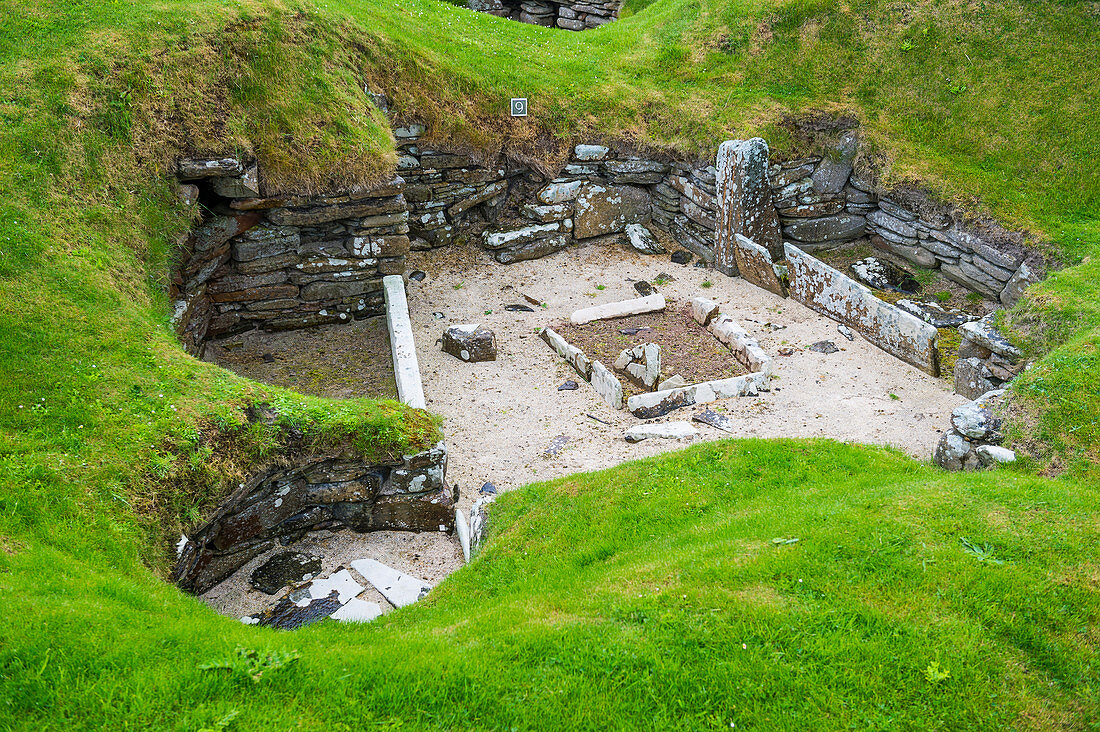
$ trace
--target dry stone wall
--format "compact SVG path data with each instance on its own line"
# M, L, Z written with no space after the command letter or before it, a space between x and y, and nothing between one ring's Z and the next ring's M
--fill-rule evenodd
M173 323L186 349L198 355L206 338L230 335L253 329L282 330L341 322L384 313L383 276L405 272L405 256L409 250L408 207L404 196L405 182L400 176L378 187L322 197L290 196L260 197L257 168L229 160L202 161L183 160L178 168L185 200L202 207L202 219L181 247L181 261L170 291L174 304Z
M597 27L614 20L618 17L623 5L623 0L587 0L580 2L573 0L564 0L560 2L552 2L548 0L468 0L468 7L473 10L487 13L521 22L549 27L556 27L573 31L580 31Z
M255 474L219 506L209 520L190 534L182 544L172 577L182 588L202 595L252 559L280 542L285 544L309 530L346 527L358 532L381 530L450 531L454 523L454 500L445 480L447 451L442 443L428 450L391 463L373 464L342 454L313 457L293 467L272 466Z

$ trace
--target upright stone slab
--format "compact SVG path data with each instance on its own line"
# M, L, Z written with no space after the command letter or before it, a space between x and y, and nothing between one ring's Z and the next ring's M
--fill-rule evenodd
M734 253L737 267L742 278L751 283L785 298L787 294L784 284L776 274L773 259L768 250L740 234L734 234Z
M790 276L790 296L818 312L859 331L866 339L880 348L934 376L939 376L938 332L935 327L915 316L879 299L866 287L794 246L787 244L786 253Z
M423 389L404 286L403 277L396 275L383 277L386 307L386 315L399 400L410 407L421 409L426 407Z
M759 137L747 141L737 140L724 142L718 150L716 187L719 212L716 243L716 269L730 276L737 275L738 269L736 235L741 235L765 248L775 261L783 257L781 233L768 182L768 164L769 150L766 142Z

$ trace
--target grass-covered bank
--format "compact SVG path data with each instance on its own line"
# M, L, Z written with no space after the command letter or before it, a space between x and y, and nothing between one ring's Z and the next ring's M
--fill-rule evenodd
M731 729L963 729L1087 727L1098 715L1096 624L1098 620L1096 490L1083 484L1011 474L945 475L890 451L818 441L744 441L715 443L606 471L537 485L501 498L485 552L420 603L361 628L329 624L289 633L250 628L207 612L196 602L138 570L121 571L101 553L81 558L35 542L0 558L7 611L0 620L2 717L12 728L128 728L199 729L236 711L233 729L429 728L434 729ZM254 682L243 674L199 669L233 654L236 647L302 655L298 662Z
M1098 144L1097 19L1089 3L913 3L810 1L662 0L598 31L574 34L512 24L430 0L82 2L0 2L0 590L0 727L202 727L237 709L236 728L361 726L373 719L395 726L728 726L730 721L826 726L1047 727L1095 720L1095 495L1086 482L1100 461L1099 183L1090 159ZM323 401L260 386L184 356L168 332L164 289L176 237L189 223L172 196L169 169L178 154L242 152L260 157L272 190L368 182L391 172L394 156L387 123L361 93L364 83L389 94L399 113L431 122L441 139L477 147L502 145L549 165L574 137L618 136L703 154L727 136L764 133L782 153L799 149L785 116L819 109L855 115L893 179L919 178L946 196L1038 233L1072 266L1035 290L1017 315L1044 359L1021 380L1020 440L1081 482L1038 479L1018 473L948 477L883 451L814 443L730 443L526 491L502 502L498 535L481 562L440 589L430 602L367 628L317 628L281 636L218 617L156 578L174 521L187 522L240 467L205 449L202 436L225 435L245 461L271 455L279 435L247 421L246 408L264 401L317 441L354 439L369 453L429 439L430 422L391 403ZM302 651L298 664L257 684L197 669L240 646ZM533 117L521 123L503 117L509 95L531 96Z

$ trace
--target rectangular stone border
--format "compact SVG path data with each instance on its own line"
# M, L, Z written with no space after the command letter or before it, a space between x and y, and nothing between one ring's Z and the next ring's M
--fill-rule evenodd
M386 312L386 317L399 400L408 406L419 409L425 409L426 405L405 290L404 277L397 275L391 275L383 278Z
M870 342L885 351L935 377L939 376L938 330L917 317L875 297L871 290L794 246L785 243L785 252L789 270L789 290L791 298L832 319L856 329Z

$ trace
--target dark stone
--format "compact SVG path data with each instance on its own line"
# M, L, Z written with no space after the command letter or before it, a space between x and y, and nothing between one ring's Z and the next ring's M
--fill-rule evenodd
M495 335L493 331L478 325L458 325L445 329L442 340L442 351L467 362L495 361L497 354Z
M277 359L270 353L265 353L261 356L264 363L274 363Z
M283 587L310 579L322 569L322 559L293 551L276 553L254 571L249 578L250 585L256 589L269 595L274 595Z
M619 329L619 333L622 335L635 335L639 333L652 330L652 328L643 326L644 327L631 327L627 328Z
M704 424L711 426L723 431L733 433L734 431L734 423L728 416L720 414L710 409L703 409L705 410L692 416L692 420Z
M560 435L552 439L546 450L544 451L544 455L550 457L557 456L564 447L569 441L569 437L565 435Z
M816 219L810 219L800 220L783 227L784 235L797 241L809 243L820 243L830 241L848 241L864 236L866 231L866 222L863 216L846 214Z
M419 282L423 281L426 277L426 273L420 270L415 270L409 273L409 279L415 281Z
M520 304L512 304L504 306L506 311L515 312L534 312L534 309L528 306Z
M485 482L480 489L479 493L489 495L494 495L498 492L496 487L493 483L489 482Z
M910 273L892 264L873 257L868 257L851 264L850 270L858 281L874 289L910 294L914 294L920 290L920 285Z
M808 350L824 354L830 354L838 352L840 350L833 341L819 341L809 346Z
M634 283L634 288L641 296L647 296L654 293L654 289L650 283L644 280L642 281L638 281Z
M333 590L328 597L319 599L313 600L303 607L298 606L289 596L280 600L274 607L252 616L257 621L257 625L270 627L282 630L290 630L305 626L328 617L341 608L338 591Z
M570 239L563 234L555 234L550 236L521 244L514 247L499 250L494 253L494 257L500 264L507 264L541 258L565 249L570 245Z
M671 261L676 264L687 265L692 261L693 255L689 252L685 250L678 250L671 255Z
M577 382L573 380L568 380L561 384L558 388L559 391L568 390L576 390L579 386Z

